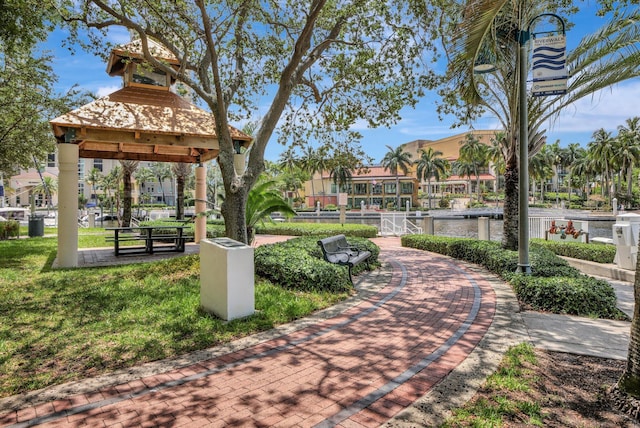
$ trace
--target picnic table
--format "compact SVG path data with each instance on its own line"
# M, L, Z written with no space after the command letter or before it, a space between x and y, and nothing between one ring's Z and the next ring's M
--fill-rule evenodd
M119 227L109 227L104 229L114 233L114 236L107 238L107 242L113 242L116 256L127 254L138 254L143 253L152 254L159 251L164 251L185 252L185 240L184 229L189 227L181 224L176 225L139 226ZM137 246L127 246L121 247L120 244L129 241L141 241L145 245Z

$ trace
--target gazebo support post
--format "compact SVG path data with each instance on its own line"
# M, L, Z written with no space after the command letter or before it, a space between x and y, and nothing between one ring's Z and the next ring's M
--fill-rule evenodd
M207 209L206 204L206 166L200 162L195 169L196 183L196 187L195 192L196 196L195 209L196 213L195 228L195 242L197 243L206 238L206 223L207 217L199 213L205 213Z
M78 267L78 261L78 172L79 148L77 144L65 143L58 144L59 166L58 191L58 240L57 267Z

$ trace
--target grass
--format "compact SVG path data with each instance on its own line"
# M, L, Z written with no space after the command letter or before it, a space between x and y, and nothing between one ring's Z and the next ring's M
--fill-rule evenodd
M199 307L199 256L184 256L158 262L108 267L51 270L57 244L56 238L33 238L33 239L0 241L0 350L0 397L7 396L169 357L231 341L307 315L344 299L348 295L316 292L295 292L283 289L259 278L256 279L256 314L245 319L225 322L202 311ZM79 242L80 247L105 246L104 236L82 230Z
M533 347L529 344L524 343L508 349L502 360L497 371L487 378L483 388L491 393L489 399L483 398L467 403L464 407L454 410L453 415L441 426L445 428L470 427L479 428L504 426L507 419L516 415L523 415L529 419L525 421L527 425L542 426L544 417L539 403L515 398L517 392L525 392L530 390L531 386L537 379L531 369L526 368L527 364L536 364L536 359Z

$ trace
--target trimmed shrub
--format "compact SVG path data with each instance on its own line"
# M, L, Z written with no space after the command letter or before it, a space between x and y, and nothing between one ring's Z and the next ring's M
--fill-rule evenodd
M255 250L255 269L257 274L273 282L287 288L307 291L312 290L319 290L333 292L343 292L353 289L349 281L347 267L328 263L323 260L321 250L317 243L318 237L299 237L283 242L259 246ZM378 265L379 248L369 240L357 238L351 238L349 242L359 246L364 247L372 253L368 263L371 269ZM351 270L355 274L367 269L366 263L362 263Z
M543 310L558 313L619 319L626 319L625 315L616 308L616 298L614 290L606 281L598 280L582 274L550 250L540 245L532 245L530 255L531 275L515 274L518 264L518 251L503 250L498 242L490 241L483 241L467 238L440 237L428 235L407 235L402 237L403 246L435 252L484 266L489 270L511 283L520 302L537 310Z
M575 277L544 277L528 276L520 274L511 274L509 280L519 299L536 310L547 311L564 314L615 319L622 319L627 318L616 308L616 296L612 287L605 281L582 275Z
M593 243L566 242L548 241L541 239L531 239L531 247L542 247L551 251L557 255L596 262L601 263L613 263L614 258L616 251L616 247L612 245Z
M265 222L265 223L256 225L256 234L263 234L297 236L330 236L340 234L350 237L372 238L377 236L378 229L374 226L355 224L343 224L299 223L284 222L286 223L276 223Z

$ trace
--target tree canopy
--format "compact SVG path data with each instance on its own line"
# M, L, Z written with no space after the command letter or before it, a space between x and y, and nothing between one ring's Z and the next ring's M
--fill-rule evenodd
M54 88L57 78L50 65L52 58L47 54L39 51L38 44L46 39L55 22L55 15L52 9L47 7L50 3L31 0L4 0L0 9L0 104L2 108L0 118L0 173L10 176L22 168L33 167L34 156L41 161L47 154L54 151L55 147L48 120L71 108L75 103L80 102L79 93L73 90L66 94L57 94Z
M279 141L291 144L304 143L312 138L329 145L336 135L353 143L359 136L349 128L360 120L372 127L391 124L398 120L401 107L414 105L435 79L428 61L435 49L432 39L437 23L430 3L414 1L400 3L380 0L374 2L350 1L329 2L325 0L268 2L253 1L188 2L132 0L118 4L96 0L86 0L78 2L64 1L60 9L73 30L90 29L91 42L96 50L104 52L104 32L111 26L125 27L141 39L146 59L155 67L184 82L209 108L215 117L220 147L219 161L227 197L222 207L228 237L246 242L246 194L264 169L264 151L277 129ZM246 171L238 175L233 168L234 146L227 126L231 120L255 119L259 106L266 106L254 136L253 148L249 151ZM147 50L150 37L168 48L182 63L177 71L154 59Z

